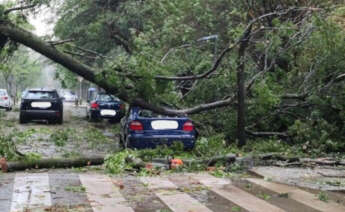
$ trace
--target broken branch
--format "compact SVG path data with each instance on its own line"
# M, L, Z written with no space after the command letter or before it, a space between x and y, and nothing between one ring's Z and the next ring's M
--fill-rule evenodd
M21 10L29 9L34 7L38 4L31 4L33 5L28 5L24 6L16 7L5 10L4 13L6 15L10 13L11 12Z

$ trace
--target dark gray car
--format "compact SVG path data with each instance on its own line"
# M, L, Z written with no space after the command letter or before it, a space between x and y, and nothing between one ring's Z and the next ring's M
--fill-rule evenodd
M20 108L20 123L25 123L31 120L47 120L51 123L63 124L63 98L59 97L58 92L54 89L29 89L24 92L21 103Z

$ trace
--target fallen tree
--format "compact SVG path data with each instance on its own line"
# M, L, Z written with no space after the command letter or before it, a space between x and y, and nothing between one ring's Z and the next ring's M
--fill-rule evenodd
M100 165L104 163L104 157L99 156L96 156L92 157L84 157L72 159L66 159L62 158L56 159L43 159L32 161L24 161L8 162L5 164L1 164L2 171L5 172L18 171L30 169L34 169L55 168L64 168L79 167L83 167L93 165Z
M226 106L233 104L236 95L232 95L224 99L209 103L200 104L190 108L180 109L170 109L152 104L139 97L132 98L125 90L121 90L115 85L107 81L106 77L99 75L100 71L92 68L78 61L70 56L59 51L50 43L43 40L32 33L9 22L0 19L0 35L11 40L22 44L34 50L70 70L70 71L99 86L108 92L116 95L121 99L130 104L140 106L151 110L161 114L172 115L180 115L200 113L200 112ZM225 54L234 48L230 48L224 51L216 62L215 68L205 74L212 72L218 67L221 60L225 55Z
M341 160L333 158L319 158L315 159L305 158L301 158L293 156L288 156L278 153L264 153L266 154L250 155L242 157L233 154L219 155L214 157L197 159L182 159L183 166L187 168L197 165L201 165L201 167L212 167L219 163L225 166L230 166L235 163L241 166L244 170L249 169L255 166L268 166L291 167L314 167L318 166L329 167L345 167L345 160ZM3 159L0 160L0 166L3 172L22 171L20 170L35 169L63 168L82 167L94 165L102 165L105 161L104 157L100 156L95 156L91 157L84 157L72 159L41 159L33 161L23 161L7 162ZM121 159L126 164L128 164L132 168L127 170L131 171L133 169L138 170L147 168L170 169L171 167L171 162L173 158L154 158L148 161L144 161L143 159L132 154L129 154Z
M6 14L0 14L0 38L2 37L4 41L12 40L13 41L24 45L45 56L55 62L63 66L72 72L82 77L86 80L96 84L108 92L116 95L121 99L126 102L133 105L137 105L161 114L170 115L178 115L195 114L201 112L231 105L235 102L237 95L234 94L214 102L204 103L189 108L179 109L171 109L159 106L142 98L139 96L132 97L127 90L122 89L117 85L108 81L106 76L102 75L102 70L97 70L89 66L84 64L70 56L58 50L52 42L47 42L30 32L12 23L6 18ZM223 60L228 53L232 51L238 46L245 46L246 42L248 42L252 35L252 29L255 24L268 17L278 17L283 16L295 11L305 11L314 10L311 8L290 8L268 13L252 19L244 29L242 34L234 44L224 49L218 57L210 69L201 74L181 77L169 76L153 76L154 79L159 80L169 80L174 81L185 80L206 79L217 70ZM248 86L245 88L246 92L249 90L256 78L255 78L248 81ZM238 69L242 67L244 63L240 61ZM126 85L123 87L130 87L132 86Z

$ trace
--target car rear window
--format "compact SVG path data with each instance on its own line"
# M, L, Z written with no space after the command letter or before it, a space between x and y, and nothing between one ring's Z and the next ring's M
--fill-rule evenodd
M108 102L113 101L119 101L119 100L118 98L111 95L105 94L99 94L97 98L98 101Z
M159 117L159 114L157 114L152 111L144 109L140 109L138 115L141 117L146 117L148 118Z
M179 116L170 116L158 114L152 111L144 109L140 109L138 113L138 114L140 117L151 118L167 118L165 117L175 118Z
M25 96L26 99L53 99L58 98L58 96L56 92L52 91L28 91Z

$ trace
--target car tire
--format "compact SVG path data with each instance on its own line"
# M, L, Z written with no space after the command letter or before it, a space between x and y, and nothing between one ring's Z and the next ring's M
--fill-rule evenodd
M63 114L61 111L61 116L60 116L56 119L56 123L60 125L64 124L63 123Z
M7 107L6 110L7 111L11 111L13 109L11 107Z
M28 122L27 116L26 118L23 114L20 114L19 122L20 124L24 124Z
M90 116L88 110L86 110L86 119L89 120L90 118Z
M100 119L92 115L92 113L90 112L88 120L90 121L88 122L99 122Z
M57 119L56 122L57 124L62 125L63 123L63 118L61 117Z
M115 124L119 123L121 119L117 118L113 119L109 119L109 123L114 124Z
M88 118L89 123L90 122L96 122L96 119L91 117L90 115Z

